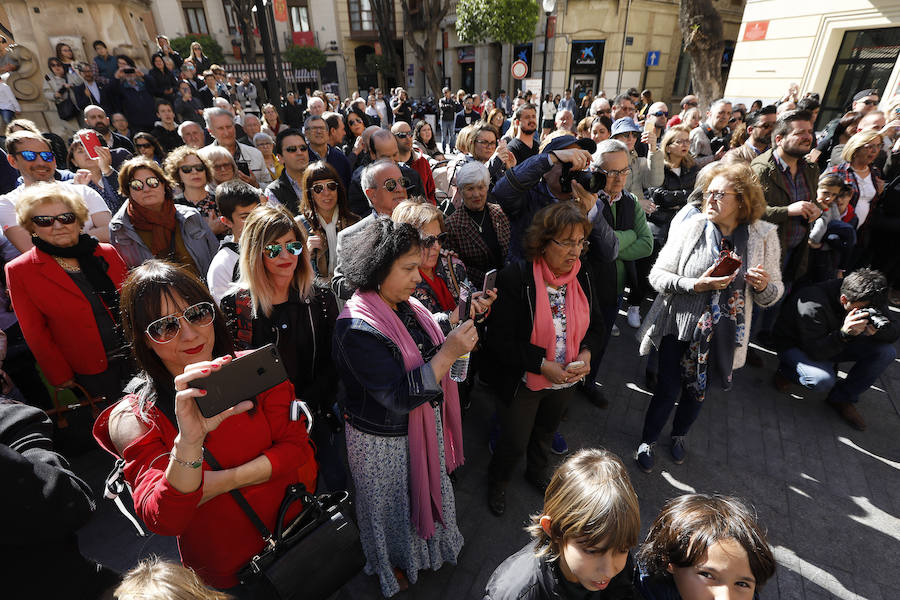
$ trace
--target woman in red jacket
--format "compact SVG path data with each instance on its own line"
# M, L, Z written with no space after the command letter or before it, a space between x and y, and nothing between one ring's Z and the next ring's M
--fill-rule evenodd
M34 247L8 264L6 270L9 293L25 339L50 383L61 389L81 384L93 395L114 399L120 395L122 383L131 375L130 363L119 329L119 291L127 272L125 264L115 249L81 232L89 212L79 193L65 183L40 183L29 187L21 194L16 207L19 225L31 233Z
M101 414L94 426L94 435L104 448L125 460L124 475L131 488L136 513L153 533L177 536L182 562L196 571L205 582L240 597L267 598L265 594L239 586L237 574L265 544L260 534L229 492L238 489L271 532L287 485L299 482L314 491L316 466L304 422L290 420L290 406L296 395L289 380L211 418L203 418L194 399L205 393L189 384L228 363L233 355L233 345L224 318L203 283L184 268L152 258L133 271L122 287L122 321L126 339L131 342L141 373L127 388L133 392ZM299 502L287 513L288 522L300 512ZM222 470L211 470L210 455L221 465Z

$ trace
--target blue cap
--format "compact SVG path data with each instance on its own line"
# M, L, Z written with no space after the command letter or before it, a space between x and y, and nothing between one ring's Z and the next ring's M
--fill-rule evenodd
M623 117L616 120L613 124L610 133L611 137L615 137L616 135L628 132L633 132L640 133L641 129L634 121L631 117Z

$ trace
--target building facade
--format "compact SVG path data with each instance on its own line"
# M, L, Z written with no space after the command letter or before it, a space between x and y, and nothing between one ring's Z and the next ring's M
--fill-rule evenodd
M748 101L758 98L772 102L783 96L790 84L797 83L802 92L818 92L823 102L818 123L822 124L844 112L857 91L869 88L877 88L882 96L882 109L890 99L900 92L900 3L895 0L820 0L814 3L773 0L748 0L726 89L727 97Z

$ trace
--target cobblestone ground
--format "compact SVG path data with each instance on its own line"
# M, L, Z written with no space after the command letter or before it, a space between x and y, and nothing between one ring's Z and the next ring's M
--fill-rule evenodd
M762 599L817 600L827 598L885 600L898 598L893 576L900 559L900 366L895 362L863 397L858 407L869 425L867 432L855 432L824 404L822 396L797 387L782 395L770 385L776 357L767 354L765 369L746 367L736 374L732 392L712 392L688 439L688 459L681 467L671 462L663 436L654 473L647 476L636 468L633 457L650 393L642 389L644 362L638 359L633 331L619 318L622 336L613 340L601 371L610 405L606 410L597 409L578 395L561 427L571 449L602 446L619 454L627 465L641 503L644 532L666 499L687 491L730 493L754 503L766 527L779 564L776 577L762 590ZM523 529L529 514L540 509L542 498L524 479L516 477L509 488L507 513L500 519L490 514L486 505L487 433L494 400L482 391L476 395L464 423L467 464L457 472L456 495L459 525L466 540L457 565L419 574L419 581L397 599L479 599L491 572L507 557L529 541ZM178 559L173 540L156 536L140 538L109 501L101 501L97 517L80 532L81 549L87 555L117 569L127 569L143 556L155 553ZM75 464L98 491L112 460L99 451L81 457ZM381 598L376 579L359 575L336 596L339 600Z

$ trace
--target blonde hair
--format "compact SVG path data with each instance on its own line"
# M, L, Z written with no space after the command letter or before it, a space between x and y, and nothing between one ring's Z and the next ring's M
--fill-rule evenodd
M472 149L474 133L475 129L474 125L469 125L462 128L456 138L456 149L463 154L470 154Z
M232 596L207 587L191 569L163 560L156 556L143 560L135 567L128 572L113 593L118 600L231 600Z
M660 141L660 146L663 150L665 158L665 164L671 168L674 167L670 161L668 150L669 146L674 142L679 133L687 134L689 139L691 129L685 124L678 124L668 129ZM689 151L682 159L680 166L689 169L695 164L694 160Z
M707 205L706 189L716 177L723 176L733 185L739 198L738 217L738 223L752 223L758 220L765 212L767 205L762 188L757 177L747 164L741 163L724 164L718 163L709 169L703 187L703 199L701 211L705 212Z
M878 131L865 130L867 131L859 131L849 138L841 153L842 160L846 162L851 162L856 152L863 146L877 139L881 144L883 141L883 137Z
M443 233L445 228L443 213L435 206L427 202L420 200L404 200L395 207L391 215L391 220L397 223L407 223L420 230L431 222L437 220Z
M583 449L574 454L556 469L546 490L542 512L531 516L531 523L527 528L535 542L535 554L556 561L567 541L577 539L586 547L605 547L624 552L637 545L640 531L640 510L638 500L625 467L619 457L604 449ZM540 521L543 516L550 517L550 533L545 532Z
M16 202L17 223L31 233L34 233L34 225L31 220L38 208L46 204L57 202L64 204L69 210L75 214L79 227L83 227L89 216L88 209L81 195L68 184L53 182L39 182L25 188Z
M267 204L254 209L246 220L241 236L239 265L241 275L239 285L250 291L253 307L254 319L261 313L267 316L272 315L274 290L266 270L263 253L266 246L290 232L295 234L296 240L304 244L304 249L298 260L291 285L304 299L310 296L315 276L311 264L306 247L306 237L303 227L296 222L293 216L284 206Z

